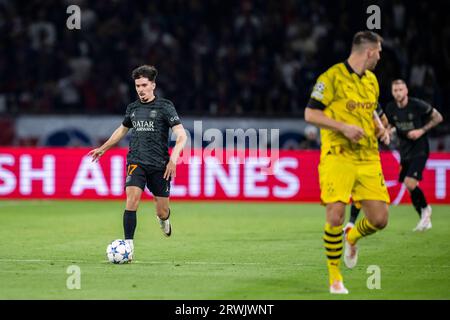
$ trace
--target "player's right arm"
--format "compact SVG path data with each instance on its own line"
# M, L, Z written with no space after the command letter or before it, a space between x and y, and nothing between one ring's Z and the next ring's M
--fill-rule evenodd
M314 87L311 97L305 110L305 121L313 124L319 127L340 132L351 141L355 143L359 141L364 135L364 130L360 127L335 120L329 117L323 112L333 100L334 94L333 82L329 80L327 74L323 73L318 79Z
M364 137L364 130L357 126L348 124L334 120L325 115L322 110L313 109L308 106L305 110L305 120L319 127L324 128L331 130L340 132L346 137L354 143L357 143L360 139Z
M111 136L101 147L91 150L88 155L92 156L92 161L94 162L98 161L101 156L108 150L118 143L128 132L133 126L131 118L132 108L130 103L127 107L124 119L121 125L115 130Z
M128 127L125 127L122 123L113 133L109 139L100 147L92 150L87 154L91 156L92 156L92 161L96 162L105 152L115 145L128 133L129 129Z

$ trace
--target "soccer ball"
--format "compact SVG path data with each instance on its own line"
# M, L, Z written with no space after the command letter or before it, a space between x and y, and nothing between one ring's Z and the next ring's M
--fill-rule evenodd
M122 264L126 263L131 262L132 258L132 251L130 245L125 241L121 239L117 239L112 242L112 243L108 245L106 251L108 260L113 263L116 264Z

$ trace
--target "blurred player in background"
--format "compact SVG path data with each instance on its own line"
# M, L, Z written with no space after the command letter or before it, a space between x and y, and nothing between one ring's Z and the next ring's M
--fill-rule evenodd
M124 236L134 252L134 245L133 240L137 221L136 214L145 185L153 194L156 206L156 215L163 233L167 236L171 235L172 229L169 219L170 214L169 201L171 177L175 177L177 160L186 142L187 136L172 102L168 100L155 96L157 70L154 66L144 65L133 70L132 76L139 99L128 105L126 110L125 117L120 127L116 129L110 138L100 147L89 152L95 162L106 152L115 145L132 129L127 161L126 193L127 199L123 219ZM170 156L168 151L169 133L170 127L176 136L176 143Z
M419 216L419 221L413 231L425 231L432 228L431 218L432 210L427 201L423 192L418 185L422 178L422 173L425 167L429 154L429 144L427 134L428 131L443 121L442 115L428 103L422 100L408 96L408 89L406 83L400 79L392 81L392 94L394 98L386 107L386 115L390 125L392 125L392 131L396 131L400 144L399 146L401 159L400 168L399 182L404 183L409 192L413 205ZM359 213L359 209L352 205L350 220L346 227L351 227L355 222Z
M344 62L336 64L320 75L315 85L305 112L305 120L320 127L322 140L319 173L322 203L326 206L326 219L324 239L329 275L329 291L334 294L345 294L349 291L345 288L339 266L344 244L343 226L345 214L345 207L350 201L350 195L355 202L361 203L366 216L345 235L345 249L344 260L348 268L353 268L357 261L357 242L360 238L374 233L387 225L389 197L382 172L377 138L389 144L389 132L380 126L380 120L375 111L378 105L379 90L378 81L372 71L380 58L382 39L377 33L364 31L354 35L350 57Z

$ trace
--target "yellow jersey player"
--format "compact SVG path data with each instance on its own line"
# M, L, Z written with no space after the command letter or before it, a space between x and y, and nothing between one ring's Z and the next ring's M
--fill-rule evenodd
M345 245L344 261L347 267L353 268L357 261L357 240L384 228L388 220L388 206L390 199L384 180L378 148L378 138L385 143L389 143L389 132L383 127L375 111L378 105L379 89L377 79L372 71L380 58L382 39L378 34L370 31L362 31L354 35L350 56L346 61L333 66L318 77L305 112L305 121L321 127L321 152L319 168L319 175L322 204L326 206L326 216L325 233L323 238L326 252L329 277L330 293L347 294L339 267L341 256ZM366 216L344 234L343 225L346 205L351 199L363 208Z

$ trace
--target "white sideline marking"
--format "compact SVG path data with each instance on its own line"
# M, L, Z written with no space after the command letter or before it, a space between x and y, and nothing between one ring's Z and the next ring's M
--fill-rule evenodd
M52 259L0 259L0 263L3 262L31 262L29 263L38 262L61 262L80 263L86 263L89 261L83 260L75 260L77 259L71 260L58 260Z
M281 263L273 264L275 263L242 262L216 262L194 261L145 261L135 260L130 264L146 264L150 265L155 264L166 264L173 265L177 264L182 265L250 265L262 265L260 266L266 265L274 267L290 266L309 267L316 267L323 268L322 265L311 264L289 263ZM62 260L40 259L0 259L0 263L5 262L22 262L29 263L52 262L65 262L72 263L109 264L106 260L103 260L98 262L94 262L83 260ZM450 265L409 265L409 267L450 268ZM405 265L383 265L380 267L404 268Z

